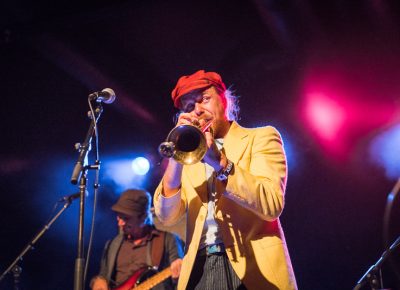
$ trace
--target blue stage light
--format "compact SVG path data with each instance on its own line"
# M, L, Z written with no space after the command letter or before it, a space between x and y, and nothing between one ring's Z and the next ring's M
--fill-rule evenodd
M150 168L150 164L148 160L146 158L142 157L136 157L132 162L132 169L136 175L143 175L147 174Z
M400 124L393 126L382 132L373 139L370 146L370 153L371 157L375 163L383 167L386 171L386 175L390 178L397 179L400 175Z

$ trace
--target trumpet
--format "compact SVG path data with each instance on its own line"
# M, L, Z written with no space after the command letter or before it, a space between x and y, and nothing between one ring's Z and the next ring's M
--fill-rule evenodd
M158 150L161 156L165 158L172 158L181 164L188 165L194 164L202 160L207 150L206 139L204 133L212 126L212 119L202 126L200 126L199 120L195 120L190 124L183 124L172 129L168 135L165 142L163 142L159 145Z

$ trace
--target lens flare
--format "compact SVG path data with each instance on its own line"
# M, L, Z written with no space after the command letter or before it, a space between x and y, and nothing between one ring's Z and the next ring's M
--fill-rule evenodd
M150 164L148 160L146 158L142 157L136 157L132 162L132 169L136 175L143 175L147 174L150 168Z

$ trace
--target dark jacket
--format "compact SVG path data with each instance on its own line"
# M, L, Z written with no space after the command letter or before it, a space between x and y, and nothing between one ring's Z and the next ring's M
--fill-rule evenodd
M122 232L113 239L108 241L107 242L103 251L99 275L105 277L109 281L111 287L116 287L114 280L116 262L119 251L123 241L124 237ZM179 258L183 258L183 251L182 242L177 236L169 232L165 232L163 253L159 265L148 265L151 266L158 266L158 270L160 271L170 266L173 261ZM174 288L173 284L171 279L167 279L164 283L159 286L164 285L164 287L156 287L153 289L170 289ZM153 239L149 242L152 243Z

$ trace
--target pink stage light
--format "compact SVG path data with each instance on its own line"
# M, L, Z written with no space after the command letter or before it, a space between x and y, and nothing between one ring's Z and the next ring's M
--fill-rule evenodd
M328 141L334 141L337 136L344 125L346 117L346 113L343 107L332 99L322 94L308 94L305 106L305 113L311 129L322 139Z
M342 162L350 159L359 146L365 146L365 141L372 136L374 132L393 123L400 110L394 101L399 87L393 82L389 81L399 73L388 65L373 65L364 59L356 61L358 57L352 58L345 57L332 60L320 59L316 61L310 61L304 74L299 112L301 116L302 123L309 133L310 137L315 140L326 157L334 161ZM374 70L369 69L372 65Z

